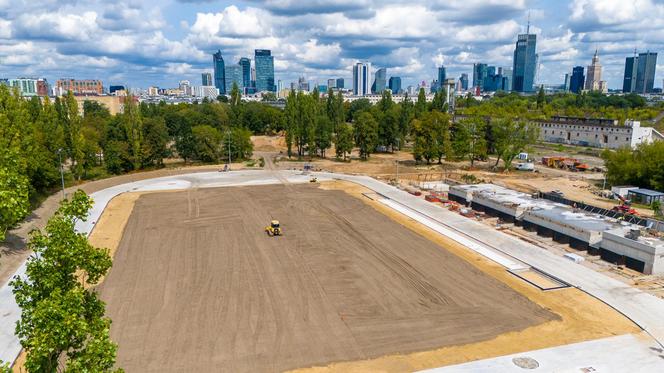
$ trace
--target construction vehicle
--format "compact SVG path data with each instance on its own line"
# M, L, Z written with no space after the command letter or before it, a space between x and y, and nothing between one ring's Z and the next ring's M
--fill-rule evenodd
M580 171L582 172L587 170L590 168L587 164L583 163L578 160L574 158L562 157L555 156L551 157L542 157L542 164L550 168L563 169L575 172Z
M638 215L637 211L631 207L631 201L626 199L622 196L616 193L613 193L615 198L619 199L621 201L620 205L614 206L611 210L618 212L628 215Z
M266 233L270 236L281 236L282 232L279 221L277 220L273 220L269 223L271 224L265 228Z
M311 177L309 181L311 183L316 183L318 181L316 177Z

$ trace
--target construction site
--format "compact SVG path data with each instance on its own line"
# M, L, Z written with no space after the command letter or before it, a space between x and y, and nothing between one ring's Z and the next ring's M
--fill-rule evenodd
M661 371L664 363L664 295L662 283L664 236L655 227L642 225L648 220L617 219L611 209L590 211L558 201L555 195L526 193L492 183L463 184L441 175L423 179L357 175L319 170L321 165L274 162L273 153L262 153L265 169L187 173L109 183L91 194L95 202L87 221L76 224L94 246L109 248L114 266L98 288L112 322L111 339L118 343L117 366L128 372L226 371L239 372L406 372L544 371ZM21 311L9 301L0 308L0 358L13 361L22 351L12 329ZM0 296L11 296L10 288L3 286Z

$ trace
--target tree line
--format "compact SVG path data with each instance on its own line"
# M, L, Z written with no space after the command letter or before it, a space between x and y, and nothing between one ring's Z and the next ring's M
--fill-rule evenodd
M283 129L283 111L261 103L244 103L238 97L228 103L209 102L206 98L201 103L172 105L139 103L131 95L123 99L123 113L114 115L103 105L93 101L84 101L80 113L78 100L70 93L63 97L25 99L16 91L0 84L0 242L4 240L7 229L27 215L32 203L37 203L40 197L51 192L60 185L61 169L68 183L102 177L108 174L116 174L163 167L163 158L180 157L186 162L219 162L227 159L242 160L251 157L253 146L250 139L251 134L275 133Z
M415 101L406 95L401 103L393 102L390 91L384 91L379 102L373 106L368 99L358 99L345 104L341 92L331 92L323 100L315 89L312 95L291 91L284 111L284 125L288 155L300 157L305 155L325 157L327 149L334 147L336 158L346 160L353 149L357 148L360 158L365 160L375 151L390 152L411 145L414 159L428 164L434 161L441 162L443 158L450 161L467 158L473 164L476 159L486 159L489 153L497 156L495 167L502 159L506 168L510 168L513 159L525 148L537 139L536 128L507 115L491 119L478 115L470 115L456 122L452 121L445 101L446 91L437 92L431 102L427 102L424 90L420 91Z
M660 141L650 143L646 143L639 145L635 150L627 147L613 151L609 150L605 150L602 154L605 164L607 170L606 174L607 180L611 185L633 185L660 191L664 191L664 142Z

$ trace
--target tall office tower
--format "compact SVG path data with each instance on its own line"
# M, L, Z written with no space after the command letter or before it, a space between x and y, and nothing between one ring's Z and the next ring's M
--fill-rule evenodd
M517 40L514 52L512 90L518 92L533 92L536 72L537 68L538 58L536 51L536 34L529 34L529 29L530 23L528 23L526 34L519 34Z
M504 67L503 69L502 67L503 85L502 90L508 92L513 90L513 71L511 67Z
M225 62L219 49L217 52L213 54L214 81L214 86L219 89L220 95L226 94L225 85Z
M625 67L624 77L623 82L623 92L628 93L635 92L636 90L637 73L638 67L638 56L634 55L636 56L626 58Z
M386 72L386 68L381 68L376 71L375 78L374 82L372 86L372 93L381 93L385 90L387 82Z
M283 81L282 80L278 80L277 83L277 92L280 92L285 89L285 86Z
M367 62L363 63L358 61L353 67L353 94L357 96L364 96L370 93L370 85L371 67L371 63Z
M392 92L394 94L398 94L402 91L401 84L401 79L402 78L393 76L394 77L390 77L389 82L389 88Z
M444 88L444 86L446 79L446 69L444 66L440 66L437 70L437 77L438 85L442 88Z
M654 86L654 80L656 67L657 53L651 52L647 52L638 54L637 76L635 90L638 93L652 93Z
M583 89L585 80L584 73L584 68L581 66L577 66L573 68L572 75L570 79L570 91L574 93L579 93Z
M600 90L601 83L601 66L599 62L598 52L596 49L594 56L593 56L591 65L587 66L586 73L585 85L585 89L589 91L595 91Z
M256 73L256 88L257 92L267 91L271 92L275 92L274 75L274 61L270 50L258 49L255 52L255 56L254 60Z
M327 82L328 90L336 88L336 80L334 79L328 79Z
M344 89L345 87L345 83L343 78L337 78L336 81L336 88L340 89Z
M565 74L564 83L564 90L565 92L569 92L570 91L571 75L568 73Z
M211 86L213 85L212 74L208 72L206 72L201 74L202 78L202 86Z
M475 63L473 66L473 86L474 88L479 87L481 91L482 90L484 81L487 75L487 64L481 63Z
M460 79L461 85L461 89L465 91L466 90L468 90L468 82L469 84L468 74L464 73L462 73Z
M236 84L241 93L243 91L242 86L242 66L238 64L228 65L225 68L225 89L227 94L230 94L234 83Z
M245 89L251 86L251 60L248 58L244 57L240 58L240 59L238 63L241 67L242 82L241 87Z

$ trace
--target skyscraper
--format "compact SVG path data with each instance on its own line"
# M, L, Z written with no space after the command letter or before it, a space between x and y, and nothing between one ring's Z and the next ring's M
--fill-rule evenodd
M590 91L594 91L601 90L601 66L599 62L598 52L596 49L594 56L593 56L591 65L588 66L586 70L585 89Z
M444 86L446 79L446 69L444 66L440 66L437 70L437 78L439 86L442 87Z
M640 53L638 57L637 74L635 89L636 93L652 93L654 86L654 80L656 65L657 53L649 52L644 53Z
M401 79L402 78L393 76L394 77L390 77L389 82L389 89L395 94L399 94L401 91Z
M255 55L256 85L257 92L267 91L271 92L275 92L274 75L274 61L270 50L256 49L255 51Z
M375 78L374 82L372 86L372 93L381 93L385 90L387 81L386 72L386 68L381 68L376 71Z
M487 64L481 63L475 63L473 66L473 87L479 87L481 91L482 90L484 81L487 75Z
M635 92L636 88L637 75L638 63L638 58L635 54L635 56L626 58L625 66L625 70L623 84L623 92L626 93Z
M570 91L571 75L572 74L566 73L564 79L564 89L567 93L568 92Z
M462 73L460 78L461 86L462 90L468 90L468 82L469 84L468 74L464 73Z
M343 78L337 78L336 81L336 88L340 89L344 89L345 87L344 85L345 83Z
M536 51L536 34L529 34L529 23L526 34L519 34L517 40L514 52L513 69L512 90L518 92L533 92L538 57Z
M583 88L585 79L584 74L584 70L583 66L576 66L573 68L572 75L570 81L570 91L574 93L579 93Z
M336 85L336 80L334 79L328 79L327 81L328 89L332 89L337 88Z
M224 60L219 49L217 52L213 54L214 81L214 86L219 89L220 95L226 94L225 85L225 65Z
M371 63L367 62L363 63L358 61L353 67L353 94L357 96L363 96L367 95L370 91Z
M243 57L241 57L238 63L241 67L241 71L242 79L241 88L245 89L251 86L251 61L249 58Z
M202 86L211 86L213 85L212 80L212 74L208 72L204 72L206 73L202 73Z
M503 79L502 90L507 92L512 91L513 77L513 71L511 67L506 67L502 68L502 73Z
M231 91L234 82L238 87L242 93L242 66L238 64L231 65L227 65L225 68L225 90L228 95Z

